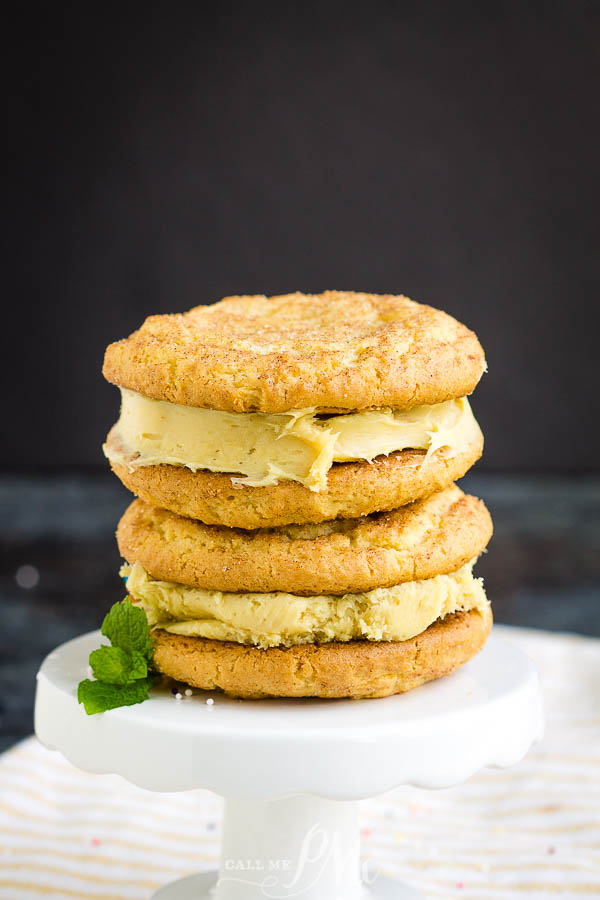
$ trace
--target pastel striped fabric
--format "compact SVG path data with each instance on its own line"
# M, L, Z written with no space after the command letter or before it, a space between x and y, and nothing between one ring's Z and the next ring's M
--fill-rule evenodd
M419 886L427 897L483 899L505 898L600 897L600 640L501 627L505 637L521 647L538 664L544 687L547 722L546 736L519 765L505 771L487 770L460 786L439 792L406 788L361 804L363 856L381 871ZM116 776L94 776L76 770L57 753L47 751L31 737L0 757L0 899L15 900L56 897L86 900L143 900L164 883L192 872L216 867L220 837L221 799L202 790L185 794L153 794L134 787Z

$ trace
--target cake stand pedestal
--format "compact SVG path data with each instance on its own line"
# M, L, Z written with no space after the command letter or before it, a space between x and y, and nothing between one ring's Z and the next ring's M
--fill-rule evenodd
M77 683L86 676L88 655L102 640L96 631L62 645L48 656L38 674L35 716L36 733L43 744L62 753L75 767L95 773L116 773L140 787L157 792L205 788L226 797L220 872L191 876L164 887L154 895L154 900L290 900L349 900L418 898L418 892L360 867L357 801L406 785L432 789L459 784L485 766L509 766L522 758L543 730L538 676L530 660L493 634L482 652L456 673L405 694L377 700L281 700L241 701L199 691L179 701L167 689L155 689L147 702L88 717L76 699Z

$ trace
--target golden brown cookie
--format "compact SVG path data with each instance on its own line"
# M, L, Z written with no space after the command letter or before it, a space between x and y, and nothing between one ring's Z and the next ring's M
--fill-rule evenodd
M302 595L355 593L453 572L481 553L492 535L492 521L483 502L452 485L442 491L398 509L357 519L335 519L316 525L296 525L253 531L206 525L136 500L127 509L118 526L117 539L121 554L130 564L139 563L155 579L226 592L286 592Z
M233 484L229 475L202 470L195 472L180 466L162 465L133 468L112 462L112 469L128 489L148 503L209 524L248 529L294 524L317 523L336 518L354 518L375 512L394 509L443 489L465 474L481 455L483 447L483 435L474 420L473 428L463 448L458 452L440 448L426 459L425 451L406 450L378 457L371 463L365 461L334 464L328 472L326 490L315 492L297 482L289 481L270 486L254 487Z
M492 624L492 610L488 607L482 611L476 610L451 615L439 620L417 637L401 642L379 642L359 641L263 650L239 644L171 634L160 629L154 629L154 663L158 671L177 680L205 690L220 689L233 696L249 699L273 697L376 698L407 691L431 680L450 673L472 658L484 645Z
M150 397L179 404L239 412L257 411L275 413L311 407L338 410L390 407L400 410L423 404L432 404L467 395L474 389L485 368L485 355L474 333L445 313L401 296L334 291L316 295L298 293L268 298L262 295L229 297L211 306L199 306L184 314L150 316L136 333L107 347L103 372L108 381Z

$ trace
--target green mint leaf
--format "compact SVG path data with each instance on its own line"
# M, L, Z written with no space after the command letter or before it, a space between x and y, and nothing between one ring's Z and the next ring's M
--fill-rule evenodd
M130 676L133 681L141 678L145 678L148 674L149 666L149 661L151 661L152 655L152 649L150 652L150 658L148 659L145 655L135 649L131 655L131 667Z
M146 659L139 651L134 651L131 655L120 647L114 646L101 645L98 649L91 652L89 659L89 663L97 680L116 685L126 685L140 678L146 678L148 671Z
M85 710L88 715L101 713L114 708L138 704L149 698L150 678L143 678L126 685L109 684L102 681L93 681L87 678L79 684L77 698L79 703L83 703Z
M152 661L153 647L147 618L143 609L134 606L128 596L123 603L115 603L102 623L102 634L110 639L112 646L103 645L90 653L89 662L96 680L84 679L78 686L78 702L83 703L87 714L101 713L113 708L137 704L147 699L155 677L150 671Z
M133 605L128 596L123 602L114 604L104 620L102 626L102 634L108 638L114 646L118 646L126 652L132 654L136 651L143 655L149 663L152 658L152 645L147 618L144 610Z

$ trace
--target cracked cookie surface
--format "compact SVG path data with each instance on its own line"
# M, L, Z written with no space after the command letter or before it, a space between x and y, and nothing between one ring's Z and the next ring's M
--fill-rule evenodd
M264 592L279 591L302 594L358 592L453 572L482 552L491 537L492 525L490 516L483 502L452 485L438 493L395 510L355 519L335 519L318 524L285 526L251 531L202 524L137 500L127 509L118 526L117 539L121 554L130 564L139 563L153 578L211 590Z
M485 369L484 353L475 334L448 314L403 296L337 291L316 294L296 293L272 297L261 295L228 297L213 305L199 306L183 314L151 316L130 336L107 347L103 372L108 381L159 401L238 412L258 411L272 413L312 407L331 411L389 407L400 410L423 404L434 404L471 393Z

